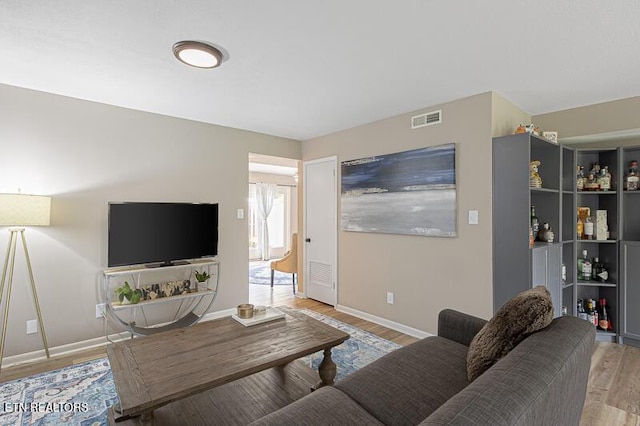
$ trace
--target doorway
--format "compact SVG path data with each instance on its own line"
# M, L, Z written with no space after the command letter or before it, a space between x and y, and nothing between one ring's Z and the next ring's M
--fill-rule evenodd
M298 184L299 160L249 153L248 209L247 214L248 229L249 281L249 302L258 305L271 305L284 302L294 296L293 274L278 271L274 271L274 284L271 288L271 262L283 258L291 249L292 234L298 233Z

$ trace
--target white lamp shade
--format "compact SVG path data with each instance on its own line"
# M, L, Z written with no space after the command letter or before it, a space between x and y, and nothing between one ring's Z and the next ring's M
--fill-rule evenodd
M50 226L51 197L20 194L0 194L0 226Z

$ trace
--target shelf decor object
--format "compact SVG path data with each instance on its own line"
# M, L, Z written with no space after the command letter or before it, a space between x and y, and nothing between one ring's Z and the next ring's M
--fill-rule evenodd
M43 321L25 236L25 226L50 226L51 197L20 194L0 194L0 226L9 226L10 237L7 250L0 287L0 302L4 296L5 281L7 285L7 291L6 302L4 306L2 333L0 341L0 369L3 357L12 287L17 241L19 233L21 238L28 270L34 303L37 315L40 330L47 358L50 357L48 344Z
M206 270L200 271L194 270L194 275L196 279L196 291L202 291L207 290L208 286L207 282L211 276L210 276Z
M275 308L267 307L264 313L256 314L248 318L244 318L236 314L231 315L233 319L241 324L246 327L264 323L279 319L284 318L285 314L281 311Z
M529 166L530 176L530 188L542 188L542 180L539 173L539 167L542 162L535 160L530 162Z

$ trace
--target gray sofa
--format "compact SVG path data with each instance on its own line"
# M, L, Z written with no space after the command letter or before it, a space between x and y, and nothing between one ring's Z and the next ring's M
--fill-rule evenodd
M487 321L452 310L444 310L439 315L437 336L426 338L388 354L338 382L332 387L324 387L297 401L256 421L252 425L490 425L578 425L584 404L588 377L595 336L595 328L585 321L574 317L557 318L547 327L528 336L503 358L470 384L467 378L466 357L470 342Z

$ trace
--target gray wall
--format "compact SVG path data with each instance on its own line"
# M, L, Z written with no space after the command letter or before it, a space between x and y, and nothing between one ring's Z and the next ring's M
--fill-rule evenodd
M558 131L560 139L566 138L636 130L640 130L640 121L638 117L640 112L640 97L633 97L624 99L539 115L533 116L533 122L545 130Z
M513 134L516 128L520 125L525 125L531 123L532 121L531 115L521 110L516 106L495 92L492 92L492 137L498 137Z
M336 155L339 162L374 155L390 153L453 142L457 144L457 166L458 238L437 238L338 231L338 304L432 333L436 332L437 314L443 307L450 307L488 318L492 312L491 237L491 170L492 94L486 93L468 98L387 119L303 142L303 160L309 160ZM410 116L432 110L442 109L442 124L410 130ZM470 209L479 210L479 225L467 225L467 216ZM395 292L395 302L392 306L386 303L386 291Z
M95 305L98 301L97 289L102 269L106 267L107 201L176 201L220 203L219 255L221 262L221 292L212 309L216 311L231 308L248 299L248 260L247 221L236 219L236 208L247 208L249 152L299 159L301 155L301 143L297 141L63 97L0 84L0 145L3 161L0 171L0 192L16 192L19 187L23 192L53 196L51 227L27 229L26 233L49 342L52 347L98 337L103 334L102 321L95 318ZM5 356L40 350L42 346L39 335L26 335L25 321L36 318L29 290L22 250L19 246ZM9 233L0 228L0 247L6 247Z

